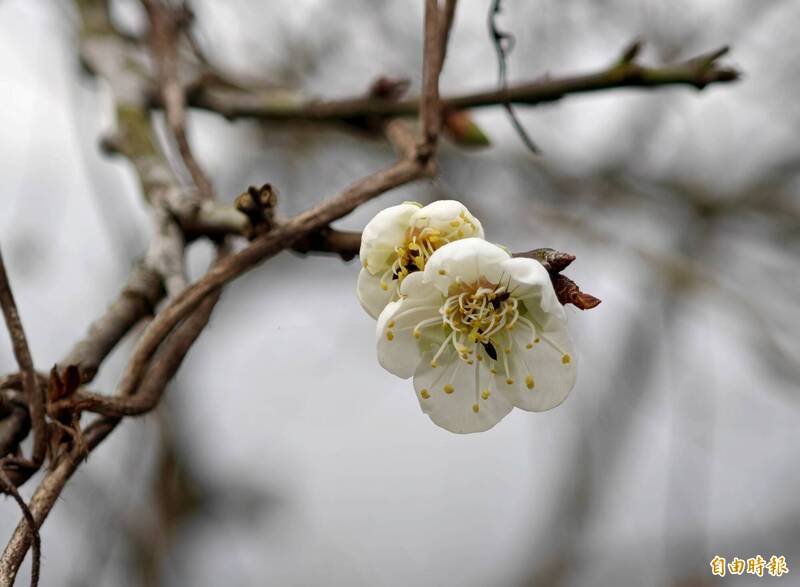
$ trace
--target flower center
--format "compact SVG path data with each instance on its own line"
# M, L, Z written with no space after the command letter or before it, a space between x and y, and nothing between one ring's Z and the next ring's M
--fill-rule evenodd
M511 296L505 285L491 284L487 282L462 285L461 290L453 293L446 300L440 311L443 322L451 328L464 347L471 346L480 342L492 358L496 358L492 337L505 328L510 330L519 318L518 300ZM473 345L466 345L467 341Z
M411 273L423 270L430 256L438 249L449 242L463 238L469 234L474 234L477 228L474 222L462 211L459 216L451 220L448 226L442 230L428 226L411 226L407 231L404 244L394 248L395 260L386 272L382 275L380 283L382 289L387 292L389 288L388 279L395 280L399 283Z
M440 231L431 227L421 228L411 227L408 231L405 244L395 248L396 258L391 268L392 279L401 281L410 273L423 270L428 259L436 249L449 242Z

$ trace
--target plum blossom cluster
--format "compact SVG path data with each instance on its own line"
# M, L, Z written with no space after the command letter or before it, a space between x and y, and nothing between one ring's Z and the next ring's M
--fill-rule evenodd
M512 257L503 247L485 241L481 224L459 201L445 200L425 206L409 202L380 211L364 229L360 252L362 264L357 290L362 307L377 320L377 352L380 365L401 378L411 378L422 409L434 423L457 434L489 430L515 407L528 411L546 411L562 403L575 383L576 365L562 305L558 301L547 270L534 259Z

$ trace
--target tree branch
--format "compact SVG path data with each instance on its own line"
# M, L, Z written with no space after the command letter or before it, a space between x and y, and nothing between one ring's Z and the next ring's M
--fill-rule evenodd
M21 373L22 386L28 402L34 433L34 442L31 459L32 467L38 467L43 462L46 455L48 434L45 414L43 390L38 384L37 378L25 333L13 295L2 256L0 251L0 304L8 331L10 336L14 354Z
M556 101L569 95L624 88L652 89L667 86L688 86L701 90L711 84L732 82L739 78L739 72L732 68L719 65L716 61L728 51L727 46L678 63L656 67L642 66L633 59L621 60L596 72L572 76L556 77L545 76L539 80L512 85L504 89L496 89L441 98L441 108L445 111L499 106L507 103L530 106ZM187 97L190 106L216 112L230 119L245 117L277 121L351 122L368 117L414 116L419 111L420 97L415 97L394 101L365 97L326 101L307 101L289 98L282 92L280 96L269 91L250 91L239 88L208 86L200 84Z
M41 540L38 528L33 517L32 512L19 493L15 485L9 478L1 466L0 469L0 481L3 491L11 495L22 511L24 520L33 549L33 555L31 569L31 577L30 586L35 587L38 585L39 581L41 554ZM13 581L10 583L6 583L4 574L0 571L0 586L4 587L13 585Z
M213 190L210 181L195 158L189 144L186 132L186 91L178 76L179 57L178 46L183 29L188 25L191 15L185 5L174 8L158 0L142 0L149 19L150 27L147 37L147 43L151 57L156 64L158 89L161 101L165 107L167 123L176 141L179 153L202 197L208 199L212 198Z

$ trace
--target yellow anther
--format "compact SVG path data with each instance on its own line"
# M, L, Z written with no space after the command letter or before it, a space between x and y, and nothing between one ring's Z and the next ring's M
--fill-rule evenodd
M413 334L416 340L421 338L421 332L417 330L415 330L414 329Z
M478 413L480 409L479 405L477 404L473 404L472 409L474 413Z
M392 341L394 338L394 333L390 330L389 329L386 333L386 336L387 340Z
M460 238L463 238L465 235L462 229L457 232L457 236Z
M437 363L435 361L431 361L430 365L432 369L437 367Z
M450 226L455 227L457 227L462 223L458 220L453 220L450 222Z
M571 362L571 358L570 355L566 354L564 354L561 359L562 364L566 365L570 363Z
M528 389L533 389L535 385L533 377L529 374L526 378L526 385Z
M492 367L491 369L490 367L490 372L493 374L497 374L497 372L496 368Z
M382 282L381 280L380 285L383 291L388 291L388 286L383 280Z
M395 322L394 320L390 320L387 324L387 328L392 328L395 326Z
M486 390L481 393L482 400L488 400L491 394L492 393L488 390Z
M508 348L504 348L503 351L505 354L509 354L511 353L511 349L510 347Z
M511 385L515 382L514 381L512 378L507 378L506 380L506 384Z
M533 348L533 344L532 343L528 343L526 346L527 349L531 349Z
M421 389L420 396L424 399L428 399L430 398L430 394L428 390L427 389L423 389L422 391Z
M446 384L443 389L446 394L452 394L455 390L454 386L450 384Z
M540 337L539 339L538 337L534 339L534 343L538 344L539 342L540 344Z
M467 360L467 364L469 365L473 365L474 364L474 360Z
M481 355L477 355L476 358L478 361L482 361L483 359Z
M445 269L439 269L438 272L438 274L443 276L447 274L447 273Z
M365 259L362 264L363 268L365 268L365 270L368 266L368 261L369 260Z

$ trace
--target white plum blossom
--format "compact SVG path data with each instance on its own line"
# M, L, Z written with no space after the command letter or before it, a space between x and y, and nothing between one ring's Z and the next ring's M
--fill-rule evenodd
M402 378L413 377L415 391L423 411L438 425L452 432L465 433L484 431L492 427L515 407L529 411L545 411L559 405L573 388L576 376L576 366L563 308L556 296L548 273L539 262L526 258L513 258L502 248L478 238L469 238L445 245L430 256L423 271L409 274L400 285L399 299L388 304L379 317L377 327L378 360L383 367Z
M459 202L452 200L441 200L425 206L415 203L405 203L387 208L378 213L366 226L363 231L359 256L363 267L359 275L357 290L358 298L362 307L375 319L389 302L398 298L398 290L406 277L425 268L426 262L435 251L446 244L464 238L473 237L484 238L483 229L479 221Z

